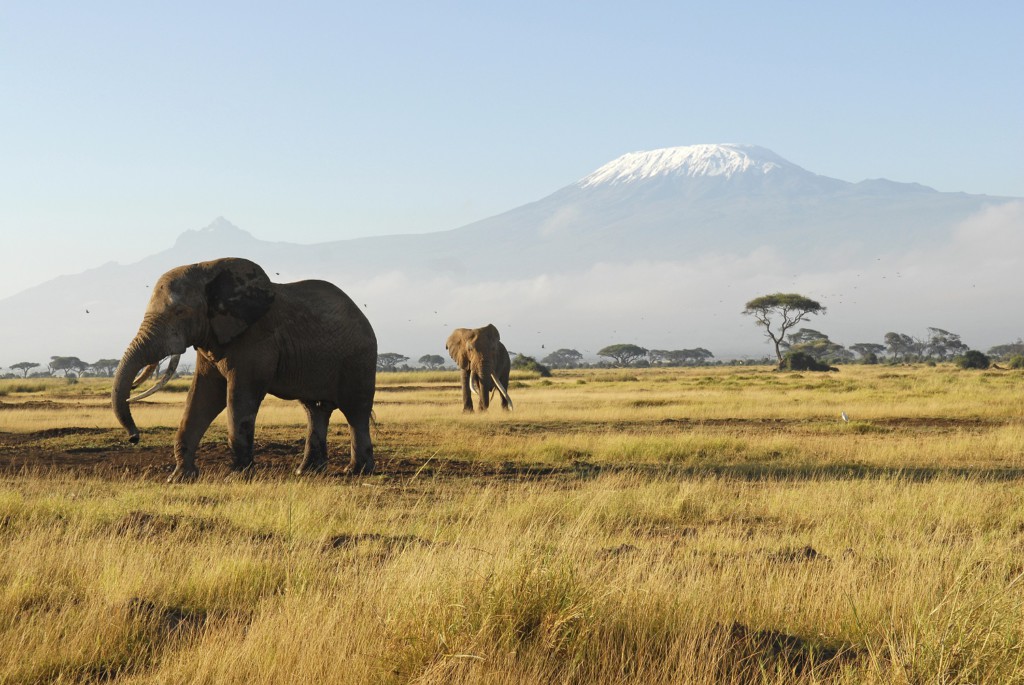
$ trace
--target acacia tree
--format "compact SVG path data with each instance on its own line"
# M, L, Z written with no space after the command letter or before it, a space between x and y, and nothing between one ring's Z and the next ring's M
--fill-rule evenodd
M617 366L628 366L647 355L649 350L633 344L615 344L604 347L597 352L598 356L607 357L614 360Z
M1016 342L997 345L992 347L987 351L987 355L1002 360L1007 360L1015 356L1024 355L1024 342L1019 337ZM10 368L16 368L14 365Z
M38 363L34 362L20 362L10 366L11 369L19 370L23 370L23 376L27 378L28 371L33 368L40 366L42 366Z
M97 373L106 376L111 377L119 364L119 360L115 359L101 359L90 365L95 371Z
M849 349L860 355L861 359L864 363L877 363L877 359L879 355L883 354L886 348L885 345L877 343L856 343L849 346Z
M959 335L939 328L928 327L929 335L925 348L926 354L930 357L935 357L940 361L953 358L965 354L970 348L961 340Z
M703 363L707 360L714 357L713 353L704 348L696 348L692 349L672 350L650 350L649 355L652 365L675 366L680 366L690 364L699 364Z
M63 371L65 377L68 377L70 373L74 372L79 375L90 366L78 358L73 356L52 356L51 361L48 365L52 374L57 371Z
M409 358L398 353L380 353L377 358L377 362L376 366L378 371L396 371L399 364L406 362Z
M807 328L801 328L789 335L786 341L782 343L782 347L791 352L802 352L809 355L819 362L838 363L849 361L853 358L853 354L843 346L830 340L827 335L816 330Z
M789 330L813 314L826 314L826 308L816 301L796 293L776 293L755 298L746 304L743 314L753 316L757 325L764 327L766 336L773 342L778 362L782 363L781 347Z
M583 361L583 356L578 350L567 348L561 348L549 354L540 361L553 368L576 368Z
M887 332L884 337L885 346L889 351L893 361L899 361L902 354L903 361L910 361L913 356L919 354L923 348L923 343L915 338L909 335L896 332Z
M444 359L442 356L434 354L428 354L420 357L417 361L420 365L432 370L440 368L444 366Z

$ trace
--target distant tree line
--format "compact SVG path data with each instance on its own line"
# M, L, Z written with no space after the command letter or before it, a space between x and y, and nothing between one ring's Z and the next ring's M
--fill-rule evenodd
M957 334L937 327L929 327L927 337L921 338L898 332L887 332L882 343L856 343L847 348L830 340L826 334L810 328L801 328L788 332L813 315L824 315L827 309L817 301L796 293L775 293L758 297L748 302L742 313L753 317L756 324L764 329L765 336L773 343L779 367L783 369L834 370L830 365L853 362L874 363L885 361L892 363L953 361L965 368L987 368L991 362L989 356L968 347ZM1011 367L1024 367L1019 339L1016 343L997 346L990 350L990 354L1008 361Z
M969 357L969 364L982 364L979 354L985 358L984 368L991 362L1004 364L1009 368L1024 368L1024 340L993 346L984 354L969 348L958 334L936 327L928 327L926 336L920 337L898 332L886 332L882 342L862 342L844 346L831 340L827 334L811 328L800 328L779 339L779 357L801 353L824 365L849 364L962 362ZM527 355L513 353L512 367L548 375L550 369L621 367L679 367L727 363L716 360L712 351L702 347L675 350L649 349L630 343L618 343L601 348L596 354L602 360L587 362L580 351L570 348L558 349L539 360ZM112 377L120 360L107 358L88 363L75 356L52 356L47 363L25 361L9 364L7 373L0 373L0 378L57 377ZM387 352L378 354L377 369L382 372L444 369L448 361L440 355L426 354L417 359L418 367L408 366L409 356ZM771 363L767 358L733 363ZM189 375L188 365L180 365L178 375Z
M0 378L28 378L51 377L75 378L96 377L113 377L120 360L116 359L101 359L94 362L86 362L75 356L52 356L47 363L24 361L12 364L8 367L11 371L7 373L0 374ZM189 365L180 363L176 375L186 375L190 372Z
M52 356L49 362L43 364L38 362L24 361L9 365L13 373L3 374L3 377L48 377L52 376L67 377L111 377L119 364L119 359L101 359L94 362L85 362L76 356Z

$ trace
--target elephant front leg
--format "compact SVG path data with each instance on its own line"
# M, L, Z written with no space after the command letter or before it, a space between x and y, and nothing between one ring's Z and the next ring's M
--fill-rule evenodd
M239 388L229 388L228 407L228 435L233 457L231 468L236 471L243 471L250 468L253 464L254 437L256 416L265 393L259 392L245 391Z
M172 483L190 481L198 479L199 471L195 464L195 456L202 437L212 422L226 407L226 381L212 365L199 355L195 374L186 401L185 411L177 432L174 448L175 469L167 481Z
M490 393L492 392L493 388L491 381L488 375L481 374L480 378L475 378L478 392L478 411L482 412L486 412L489 408Z
M471 378L471 371L464 369L461 372L461 377L463 404L463 411L467 413L473 413L473 405L472 396L470 388Z
M302 402L307 414L308 423L305 448L303 460L296 471L296 475L325 471L328 462L327 441L327 434L330 416L335 408L333 404L322 402Z

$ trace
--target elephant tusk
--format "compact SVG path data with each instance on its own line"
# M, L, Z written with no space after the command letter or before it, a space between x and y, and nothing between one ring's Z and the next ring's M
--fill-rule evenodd
M147 366L140 372L132 382L131 388L134 389L138 387L148 379L154 372L157 367L158 363L154 363Z
M511 399L506 389L492 372L491 377L497 388L506 401L508 402L510 411L513 408L513 404Z
M172 378L176 370L180 358L180 354L176 354L171 357L168 362L168 367L163 375L154 386L139 394L128 398L127 402L131 403L145 398L154 394L163 388Z
M473 377L471 376L470 375L469 385L471 392L474 396L479 394Z

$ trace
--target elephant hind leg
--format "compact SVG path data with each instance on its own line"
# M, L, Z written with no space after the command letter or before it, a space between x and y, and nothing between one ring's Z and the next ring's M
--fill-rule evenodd
M369 475L373 473L375 468L372 440L370 432L370 422L372 414L371 405L352 408L341 408L349 425L350 433L350 453L349 472L354 475Z
M296 475L321 472L325 470L328 462L327 441L327 433L330 417L336 406L330 403L315 401L303 401L302 403L307 415L308 422L305 447L303 460L296 471Z

